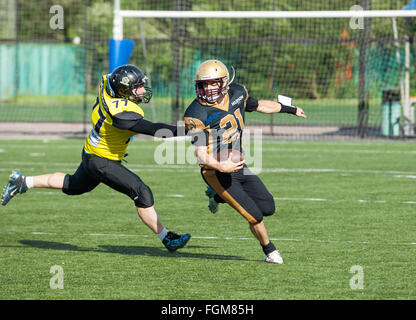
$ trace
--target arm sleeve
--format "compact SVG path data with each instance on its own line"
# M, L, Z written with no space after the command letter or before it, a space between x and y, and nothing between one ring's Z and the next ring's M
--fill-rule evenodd
M141 120L142 118L143 120L143 116L137 113L133 112L123 112L112 116L113 126L120 129L130 129L136 122Z
M246 102L246 106L245 111L250 112L256 111L258 106L258 100L251 97L249 97Z
M113 125L119 129L130 130L142 134L160 137L171 137L181 135L185 135L185 128L175 126L163 123L154 123L146 120L140 115L136 113L133 115L128 115L129 112L124 112L113 116Z
M160 138L173 137L185 135L185 128L179 128L176 126L163 123L155 123L148 121L144 119L141 119L134 124L130 129L135 132L148 135L155 136Z

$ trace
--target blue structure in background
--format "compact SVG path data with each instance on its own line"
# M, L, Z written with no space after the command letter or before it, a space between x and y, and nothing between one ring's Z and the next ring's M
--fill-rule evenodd
M416 10L416 0L412 0L402 9L405 10Z
M134 46L134 41L132 40L124 39L120 40L110 39L109 42L109 71L110 73L116 68L121 65L126 64L129 62Z

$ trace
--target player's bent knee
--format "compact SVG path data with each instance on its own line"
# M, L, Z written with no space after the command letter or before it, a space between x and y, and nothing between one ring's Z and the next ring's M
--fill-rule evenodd
M271 195L267 200L262 203L261 209L264 216L270 216L274 214L275 212L275 204L274 199Z
M135 203L135 206L141 208L146 208L150 207L154 205L154 200L152 192L150 188L146 185L142 183L138 188L136 194L133 199Z
M245 209L239 208L241 209L237 210L250 224L254 225L262 221L263 219L263 214L260 208L256 206L253 206L253 207Z
M65 194L70 195L80 195L86 192L86 190L80 185L75 182L74 175L65 174L62 190Z
M251 219L248 219L249 224L253 225L257 225L257 224L262 222L263 220L263 216L259 217L261 216Z

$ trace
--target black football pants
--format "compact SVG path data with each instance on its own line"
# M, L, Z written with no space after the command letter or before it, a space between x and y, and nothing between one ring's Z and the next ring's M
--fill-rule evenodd
M259 177L255 175L245 166L238 171L233 173L225 173L212 169L201 168L201 174L206 183L214 189L217 194L215 198L217 202L225 202L230 205L252 224L255 224L262 221L264 216L272 215L275 211L275 205L273 196L269 192Z
M72 175L66 174L64 181L63 192L69 195L79 195L93 190L99 183L103 183L115 190L127 195L135 202L136 207L144 208L151 207L154 203L154 201L151 189L133 172L122 165L120 161L111 160L82 152L82 161L75 173Z

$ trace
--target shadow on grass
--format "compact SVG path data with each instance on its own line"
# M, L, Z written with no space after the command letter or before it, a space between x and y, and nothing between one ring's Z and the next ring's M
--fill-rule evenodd
M144 246L123 246L103 245L99 245L98 248L87 248L69 244L49 241L29 240L19 240L20 243L26 246L43 249L70 251L105 253L132 255L151 256L159 257L180 258L212 259L225 260L232 260L251 261L242 257L225 255L207 254L184 252L180 250L190 249L194 246L188 246L173 253L164 248L160 248ZM197 248L201 248L201 246L197 246Z

